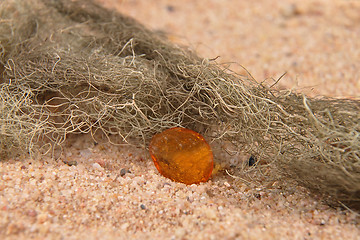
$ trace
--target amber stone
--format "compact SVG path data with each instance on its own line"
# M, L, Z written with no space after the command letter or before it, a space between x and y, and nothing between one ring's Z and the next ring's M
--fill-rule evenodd
M198 133L189 129L177 127L169 129L153 136L149 148L150 154L158 171L164 176L177 182L181 182L187 184L193 184L207 181L210 177L214 166L212 150L203 137Z

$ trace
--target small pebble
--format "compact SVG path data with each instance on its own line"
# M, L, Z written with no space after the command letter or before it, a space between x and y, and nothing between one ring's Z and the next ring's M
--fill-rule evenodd
M124 168L123 167L120 171L120 175L122 178L125 174L126 176L126 173L130 173L130 171L128 169Z
M207 209L205 209L204 212L205 216L210 219L215 220L217 217L216 213L213 209L209 208Z
M301 10L299 8L296 4L289 4L282 7L281 12L280 12L283 17L288 18L297 16L301 14Z
M27 211L27 215L30 217L36 217L37 216L37 212L33 209L31 209Z
M176 11L175 10L175 7L171 5L167 5L166 7L167 11L172 12Z
M4 175L3 175L2 179L6 181L13 179L10 177L12 176L10 176L6 174Z
M126 223L123 224L119 227L124 231L128 230L127 229L130 225L130 224L126 222Z
M77 164L78 164L76 160L63 160L63 163L67 164L69 166L77 166Z
M94 161L97 163L103 168L105 167L106 163L103 159L98 160Z
M48 217L47 214L43 213L39 215L37 215L37 222L41 224L42 224L47 221Z
M101 164L98 163L94 163L92 166L93 168L98 170L101 171L104 169L99 165Z
M143 211L144 210L146 209L146 206L143 204L141 204L140 207Z

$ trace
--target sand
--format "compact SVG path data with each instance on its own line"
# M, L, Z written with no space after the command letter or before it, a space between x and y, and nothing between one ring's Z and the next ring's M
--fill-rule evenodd
M294 186L273 186L268 189L252 188L243 183L239 183L223 172L218 173L208 182L190 186L180 183L176 183L160 175L148 157L147 152L140 148L125 146L114 146L107 144L94 144L90 137L82 136L73 141L66 147L63 158L68 164L48 158L36 161L32 160L14 160L1 162L0 207L1 214L0 227L2 238L17 239L160 239L359 239L358 215L345 210L333 209L321 203L321 199L310 197L308 192L303 188Z
M88 136L80 136L75 139L69 139L58 161L48 157L33 159L21 157L0 162L0 239L360 239L359 214L345 209L332 208L322 202L322 197L312 195L304 188L291 184L285 186L275 183L265 189L255 185L250 186L219 170L209 182L189 186L166 179L157 172L146 150L138 146L97 144ZM244 66L258 81L276 79L287 72L277 87L294 89L312 96L323 95L335 97L359 97L360 87L360 30L358 26L360 19L360 2L339 0L295 1L243 1L229 0L225 1L205 0L201 1L139 0L98 0L107 6L134 17L153 30L163 33L176 44L188 46L202 56L209 58L220 56L217 61L221 63L231 63L230 68L240 73L244 71L240 65Z

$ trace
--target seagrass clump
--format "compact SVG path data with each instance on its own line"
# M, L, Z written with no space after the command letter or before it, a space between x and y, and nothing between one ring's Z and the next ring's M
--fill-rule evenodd
M1 126L0 137L1 157L5 158L20 152L33 153L37 151L50 151L63 144L69 135L88 132L94 136L99 132L106 136L118 135L126 142L140 142L146 146L154 134L169 127L182 126L200 132L210 140L232 144L236 150L255 155L258 160L273 167L271 174L293 179L317 193L329 196L334 200L356 207L360 205L360 100L318 98L314 99L289 91L279 91L257 82L249 76L242 76L232 73L213 61L202 58L169 42L130 18L108 10L90 1L50 0L6 0L0 2L0 120Z

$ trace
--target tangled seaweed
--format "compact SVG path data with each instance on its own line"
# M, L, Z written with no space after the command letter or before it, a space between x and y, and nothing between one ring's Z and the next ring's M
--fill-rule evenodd
M214 62L175 46L132 19L106 9L90 1L48 0L5 0L0 3L0 119L1 123L0 140L0 151L2 159L14 152L32 152L42 148L53 149L57 146L61 146L70 134L101 132L107 136L118 135L126 142L141 140L146 145L153 134L170 127L181 126L194 129L212 140L230 143L239 151L255 154L259 160L274 166L273 175L285 176L316 192L356 208L360 207L360 100L320 98L314 99L289 91L280 91L256 82L251 76L240 76L230 72Z

